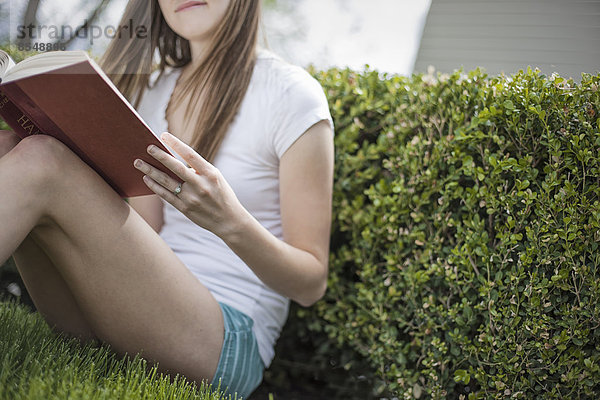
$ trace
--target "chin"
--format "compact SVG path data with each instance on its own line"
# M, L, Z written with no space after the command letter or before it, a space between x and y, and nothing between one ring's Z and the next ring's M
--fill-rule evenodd
M174 22L169 24L173 30L175 32L180 36L190 41L195 40L205 40L210 37L211 33L215 30L215 27L209 25L200 18L178 16Z
M177 6L187 2L182 0L163 0L160 1L164 16L169 26L180 36L190 41L195 40L199 40L203 41L210 37L217 27L222 21L231 0L209 0L206 5L197 6L189 8L176 12Z

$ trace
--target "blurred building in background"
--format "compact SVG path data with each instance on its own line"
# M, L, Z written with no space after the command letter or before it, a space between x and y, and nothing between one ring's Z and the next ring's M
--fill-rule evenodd
M556 72L563 76L579 80L582 72L593 73L600 71L600 0L432 0L415 64L414 72L425 72L431 65L439 72L450 72L461 67L468 71L480 65L491 75L502 73L511 74L528 67L537 67L544 73L549 75Z

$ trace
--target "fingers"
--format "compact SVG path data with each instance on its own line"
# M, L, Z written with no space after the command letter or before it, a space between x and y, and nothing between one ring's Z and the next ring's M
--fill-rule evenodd
M188 167L182 162L168 153L153 145L149 146L147 150L151 156L175 174L181 181L186 183L186 188L178 196L174 192L180 182L146 162L138 159L134 162L134 167L145 174L144 181L151 190L181 211L189 207L185 206L193 203L193 198L208 192L207 188L220 186L218 180L220 176L217 169L203 158L193 149L170 134L166 133L161 136L166 144L184 159L192 168Z
M154 179L147 175L146 174L143 178L146 185L155 193L178 209L182 208L183 204L182 200L171 191L170 191L161 184L157 183Z
M168 190L174 191L179 183L165 173L155 168L149 164L139 159L135 161L134 166L139 170L144 173L148 176L155 182L163 186Z
M174 193L179 184L179 183L166 174L147 163L141 160L137 159L134 163L135 168L146 174L143 177L144 182L153 192L178 208L183 204L180 198Z
M163 140L175 151L191 166L198 172L202 172L208 168L210 168L212 165L201 156L192 148L174 136L167 132L166 132L161 135L161 139Z
M195 172L186 167L182 162L155 146L152 145L148 147L148 153L158 161L160 162L169 169L183 181L189 180L191 176L195 174Z

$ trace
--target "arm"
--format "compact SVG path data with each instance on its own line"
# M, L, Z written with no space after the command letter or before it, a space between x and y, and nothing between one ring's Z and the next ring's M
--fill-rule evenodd
M278 292L294 300L303 306L309 306L321 298L325 292L327 283L333 174L333 135L328 122L322 121L312 127L297 140L284 154L280 162L280 196L281 212L284 240L280 241L247 212L222 238L229 246L256 274L263 282Z
M166 175L140 160L136 160L136 167L146 174L144 180L149 187L198 225L216 234L250 267L263 282L279 293L305 306L311 305L322 297L326 288L327 278L333 175L333 135L327 122L322 121L306 131L283 155L280 161L280 190L281 211L284 240L279 240L258 222L241 204L219 171L188 146L171 135L163 135L163 140L180 155L192 168L188 168L178 160L158 149L149 149L149 153L179 176L184 181L182 193L178 197L172 193L177 183Z
M133 209L157 232L160 232L163 225L162 201L158 195L151 195L147 196L144 196L129 198L128 202Z

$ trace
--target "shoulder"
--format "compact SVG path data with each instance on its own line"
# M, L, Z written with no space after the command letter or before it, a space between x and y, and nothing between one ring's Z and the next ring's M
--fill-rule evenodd
M323 96L323 89L316 79L309 74L305 69L287 62L275 54L265 49L260 49L258 52L252 84L268 91L269 95L275 97L287 95L305 95L318 97Z
M288 63L272 53L267 51L260 51L257 57L254 75L249 90L251 100L247 101L255 107L262 107L262 114L269 140L269 147L279 159L285 152L301 135L318 122L326 119L333 131L333 123L324 91L318 81L302 68Z
M276 54L264 48L258 48L256 58L255 74L259 75L267 73L274 74L274 78L280 78L291 75L295 73L301 73L302 68L289 63Z

